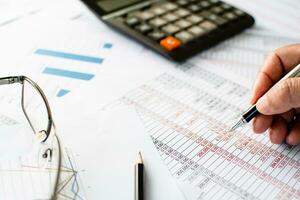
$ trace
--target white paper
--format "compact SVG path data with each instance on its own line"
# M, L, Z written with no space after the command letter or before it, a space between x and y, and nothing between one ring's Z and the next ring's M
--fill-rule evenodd
M163 164L151 141L135 111L126 106L121 106L115 108L104 110L98 110L86 115L77 116L67 119L61 117L59 121L58 126L62 138L65 142L78 156L77 165L80 171L79 174L81 178L87 194L87 199L134 199L134 164L140 150L142 152L145 168L145 198L150 199L183 199L183 196L177 188L176 184L169 174L166 167Z
M298 175L300 168L299 146L289 146L285 144L277 145L271 144L267 134L254 134L249 126L245 127L234 132L226 132L247 105L249 89L231 80L203 68L199 68L197 73L192 77L182 73L166 73L130 92L119 100L120 103L133 106L137 111L161 156L173 177L177 179L182 191L188 199L280 199L284 198L297 199L300 185ZM195 186L193 190L185 185ZM183 187L181 182L186 183ZM113 107L119 105L115 103Z

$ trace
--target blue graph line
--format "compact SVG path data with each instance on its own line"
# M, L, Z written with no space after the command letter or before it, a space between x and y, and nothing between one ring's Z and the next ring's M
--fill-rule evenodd
M56 96L59 97L61 97L69 93L70 91L71 90L61 89L60 89L57 94Z
M49 50L45 49L37 49L35 52L35 54L48 56L55 57L80 61L93 63L100 64L103 62L103 59L101 58L89 56L81 55L77 54L69 53L58 51Z
M94 74L83 73L79 72L72 71L59 69L58 68L46 67L43 72L45 74L53 75L63 77L76 79L83 80L87 81L92 79L94 76Z

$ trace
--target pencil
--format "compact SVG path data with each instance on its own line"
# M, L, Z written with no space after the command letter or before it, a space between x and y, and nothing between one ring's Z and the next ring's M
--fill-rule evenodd
M135 165L135 200L143 200L144 198L144 187L143 183L144 175L144 166L142 156L140 151Z

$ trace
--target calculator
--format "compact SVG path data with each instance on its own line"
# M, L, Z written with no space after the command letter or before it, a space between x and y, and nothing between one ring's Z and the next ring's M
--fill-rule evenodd
M227 3L217 0L122 0L82 0L100 19L112 27L136 40L164 56L178 62L182 62L201 51L219 43L224 40L241 32L254 24L254 18L247 13Z

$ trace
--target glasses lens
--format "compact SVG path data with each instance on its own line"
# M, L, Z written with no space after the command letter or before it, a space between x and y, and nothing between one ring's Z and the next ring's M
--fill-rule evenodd
M41 95L31 83L25 80L21 89L19 87L12 87L12 91L16 88L15 97L20 99L22 95L22 103L18 105L13 105L7 104L7 106L0 104L3 110L13 114L17 113L20 115L14 115L10 118L2 119L3 123L7 123L7 127L12 127L16 129L7 128L4 130L8 133L4 135L2 131L1 135L1 140L6 137L6 146L11 148L3 149L4 146L2 141L1 144L0 149L8 155L5 159L0 159L0 169L1 177L0 188L4 188L0 192L1 199L51 199L56 185L58 173L60 169L60 146L56 139L53 127L48 138L45 142L40 142L45 139L45 135L48 127L48 114L46 106ZM27 114L25 118L21 108ZM3 131L4 126L0 127ZM1 121L1 113L0 115L0 123Z
M1 107L0 116L0 126L1 130L0 135L0 160L11 159L18 159L18 157L26 154L32 149L33 139L33 133L25 117L21 108L20 103L22 88L17 85L11 86L13 85L1 85L0 89L0 93L6 95L1 96L0 103L0 109Z

